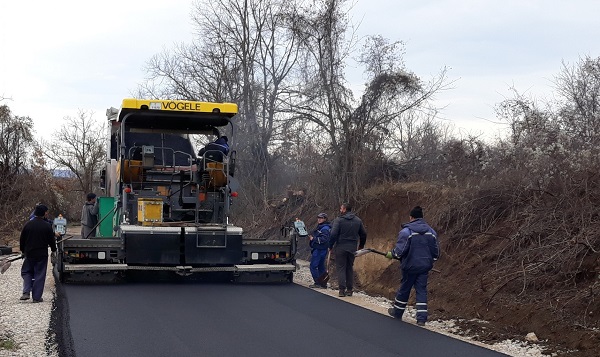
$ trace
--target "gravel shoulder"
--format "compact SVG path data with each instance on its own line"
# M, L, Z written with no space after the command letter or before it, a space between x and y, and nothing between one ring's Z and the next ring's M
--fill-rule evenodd
M42 303L32 303L31 300L24 301L18 300L21 294L22 282L20 271L23 260L16 260L12 265L0 278L0 347L2 341L6 341L15 347L10 349L0 348L0 357L14 357L41 356L58 357L57 347L54 340L53 332L49 330L50 321L56 290L54 279L51 273L52 266L49 264L44 293ZM545 356L537 345L518 341L507 340L493 345L484 344L464 335L452 321L430 321L425 328L455 338L516 357L540 357ZM387 315L387 310L391 305L391 301L385 298L369 296L359 291L351 297L338 298L336 289L317 289L317 291L376 312ZM308 287L312 282L308 266L308 262L299 260L298 265L298 270L295 274L294 280L296 284ZM403 318L403 322L415 324L414 311L408 309L408 315Z
M0 349L0 356L13 357L48 356L58 357L57 347L50 342L49 327L54 298L56 292L54 280L52 273L52 265L49 263L44 292L42 297L44 301L40 303L32 303L31 299L23 301L18 299L22 294L22 279L20 273L23 260L13 261L11 266L0 278L0 341L12 348L8 349Z

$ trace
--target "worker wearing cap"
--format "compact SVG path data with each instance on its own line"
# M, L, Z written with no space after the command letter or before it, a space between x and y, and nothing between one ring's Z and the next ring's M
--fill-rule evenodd
M40 202L38 202L35 206L33 210L32 211L29 216L29 220L31 220L35 219L35 207L36 207L43 204ZM52 224L52 222L48 217L44 217L44 220L49 223Z
M409 216L410 222L402 225L402 228L399 233L396 245L392 251L387 252L386 256L389 260L395 258L401 260L402 277L400 289L397 292L392 308L387 311L393 317L401 319L407 305L410 292L414 286L416 293L416 316L417 324L421 326L425 325L428 317L427 302L427 287L428 273L433 267L433 262L439 258L439 248L437 240L437 234L423 219L423 211L420 206L416 206L410 212Z
M23 294L20 299L27 300L32 297L34 302L43 302L42 297L46 276L48 261L48 246L53 253L57 251L55 235L50 224L44 220L47 216L48 208L44 205L37 205L34 211L35 218L26 223L20 235L20 250L25 257L21 271L21 275L23 279Z
M323 213L319 213L317 216L317 226L312 235L309 235L309 243L311 250L310 271L314 281L314 284L310 285L311 288L327 288L327 284L319 283L319 278L327 272L325 263L329 248L331 226L327 219L327 214Z
M206 146L199 151L198 156L202 156L208 151L216 151L220 152L224 155L227 155L229 152L228 136L223 135L213 142L208 143Z

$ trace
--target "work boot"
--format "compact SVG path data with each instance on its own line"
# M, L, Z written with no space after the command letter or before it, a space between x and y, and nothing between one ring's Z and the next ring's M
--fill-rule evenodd
M345 296L349 296L349 297L353 295L353 291L352 290L348 290L345 292Z
M346 295L345 291L343 290L339 290L339 292L338 296L341 297L345 297Z
M28 293L23 293L23 294L20 298L20 300L26 300L30 299L30 294Z
M422 327L425 326L425 321L417 321L417 325Z
M320 286L324 289L327 289L327 287L328 289L327 284L323 284Z
M400 319L403 317L398 313L397 313L396 309L392 307L388 309L388 314L394 318Z
M31 301L34 303L40 303L44 301L43 298L38 299L40 300L34 299Z

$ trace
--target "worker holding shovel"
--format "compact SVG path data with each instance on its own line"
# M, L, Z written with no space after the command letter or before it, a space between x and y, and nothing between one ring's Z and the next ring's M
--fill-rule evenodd
M49 209L44 205L37 205L34 211L35 218L26 223L20 235L20 249L25 259L22 266L21 273L23 280L23 294L19 300L28 300L31 296L34 302L43 302L42 297L46 276L48 261L48 248L49 246L54 255L57 249L55 238L55 234L50 224L45 219Z
M400 289L397 292L392 308L387 311L391 316L396 318L401 319L407 305L410 292L414 286L416 293L416 319L418 325L424 326L428 318L427 303L427 283L429 271L432 270L434 261L439 257L439 246L437 240L437 234L423 219L423 209L419 206L417 206L410 211L409 217L411 222L402 225L402 228L399 233L397 242L392 251L387 252L386 256L389 260L395 258L401 260L402 277Z
M309 235L311 251L310 271L315 283L309 286L311 288L327 288L328 273L327 268L325 263L329 250L331 227L330 223L327 220L327 214L323 213L319 213L317 216L317 226L312 235Z

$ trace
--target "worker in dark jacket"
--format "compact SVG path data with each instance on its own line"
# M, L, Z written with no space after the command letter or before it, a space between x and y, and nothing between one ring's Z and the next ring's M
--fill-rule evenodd
M221 153L220 158L217 159L217 161L223 161L223 155L227 155L229 153L229 149L228 140L227 136L221 136L216 140L207 144L206 146L199 151L198 156L202 156L208 151L213 152L217 152Z
M38 203L37 203L32 211L29 216L29 220L31 220L35 219L35 207L36 207L43 204L40 202ZM52 224L52 219L51 221L48 217L44 217L44 220L49 223Z
M20 299L25 300L30 299L30 293L33 298L33 302L43 302L42 296L45 283L48 261L48 246L55 255L56 249L55 235L50 224L45 221L48 209L45 205L39 205L34 209L35 218L26 223L20 235L20 250L25 258L22 266L21 273L23 280L23 294Z
M327 214L323 213L319 213L317 216L317 222L318 224L312 235L309 235L309 243L311 250L310 271L315 283L309 286L311 288L327 288L327 284L320 284L319 279L326 271L326 267L325 263L329 249L331 226L327 219Z
M400 289L397 292L393 306L387 311L391 316L401 319L406 308L411 289L414 287L416 292L416 316L417 324L421 326L425 325L428 317L427 306L427 287L428 273L433 267L434 261L438 259L439 255L439 248L437 240L437 234L423 219L423 211L420 206L416 206L409 214L410 222L406 224L403 224L398 236L397 242L393 250L388 252L386 257L390 259L395 258L401 260L402 277Z
M331 235L330 247L335 247L336 268L338 273L339 297L348 296L352 296L353 292L354 278L353 274L354 254L357 249L363 249L367 238L367 234L361 219L351 212L353 207L348 203L342 203L340 207L340 216L334 220Z

